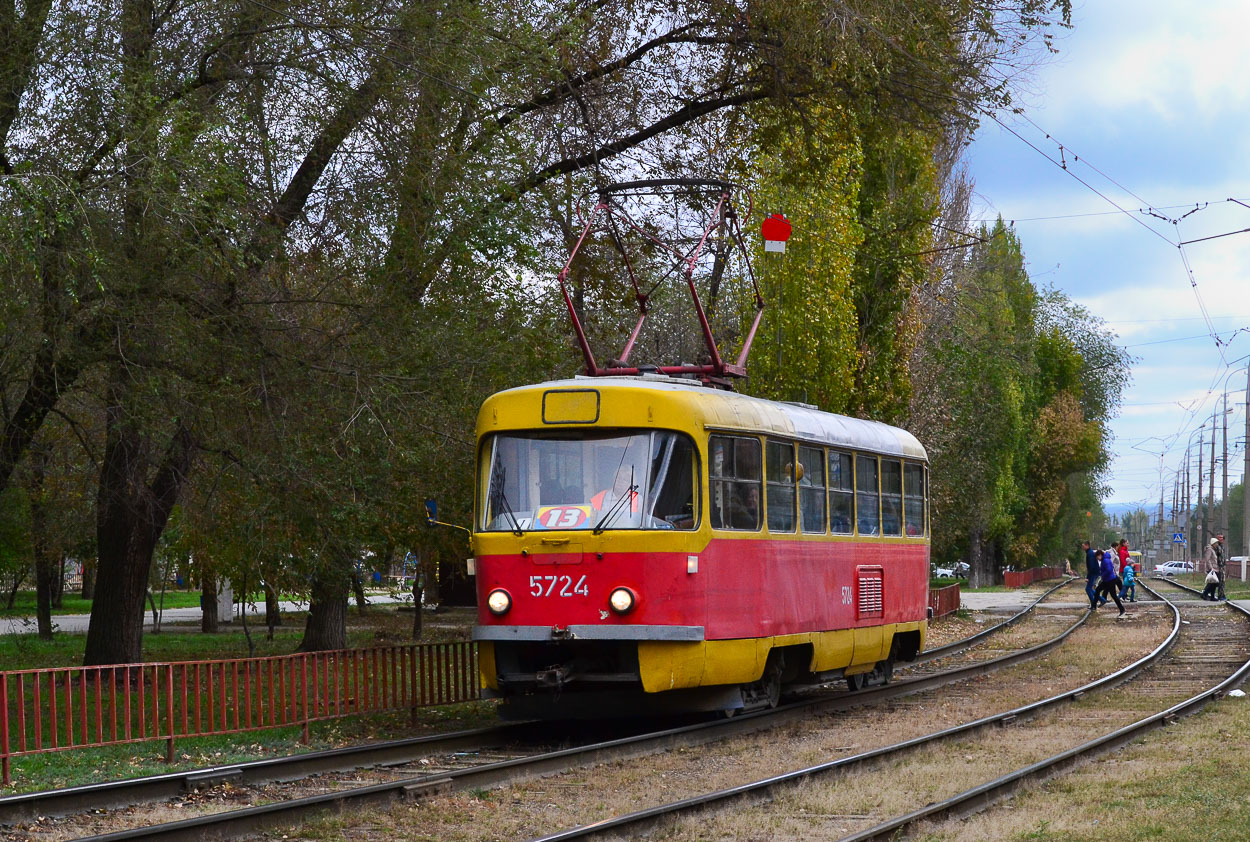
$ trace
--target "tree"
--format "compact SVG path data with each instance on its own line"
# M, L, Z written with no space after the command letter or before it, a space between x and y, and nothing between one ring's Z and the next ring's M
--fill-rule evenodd
M1005 7L973 5L952 19L937 2L907 10L885 1L858 8L819 1L746 8L723 0L665 3L616 1L518 10L514 4L370 2L345 7L120 0L116 14L101 18L91 6L24 3L21 14L0 9L1 268L10 280L3 305L7 328L0 343L0 490L53 412L74 388L91 395L70 417L84 429L100 429L96 516L101 599L95 600L87 663L133 660L139 656L143 587L172 509L206 464L255 473L254 490L296 487L313 509L290 516L309 565L324 564L333 582L341 559L386 538L385 519L374 511L398 466L419 468L466 512L471 494L464 479L445 483L439 445L410 443L422 423L445 434L450 418L463 422L484 388L523 371L526 377L554 370L544 352L489 342L491 377L476 376L480 333L465 321L437 322L452 302L489 303L486 314L509 313L528 336L551 335L541 307L528 299L559 235L549 216L557 186L576 192L615 177L699 168L694 134L720 135L734 155L751 143L749 121L735 123L737 111L756 102L800 112L806 103L870 102L895 119L970 119L971 110L951 107L951 88L973 80L992 48L945 54L964 39L997 45L1067 19L1064 2L1015 1ZM257 428L283 415L275 401L326 400L292 425L300 439L279 454L334 453L310 471L310 482L291 481L287 461L256 449L274 438ZM862 217L879 223L870 233L884 243L896 238L887 220L906 221L903 240L923 228L923 221L865 212L863 201L894 206L891 177L914 174L918 157L900 153L859 193ZM857 325L887 349L891 316ZM906 153L885 124L864 135ZM405 352L413 332L429 333L425 356ZM378 424L359 454L351 450L364 424ZM868 267L863 280L913 277ZM457 471L472 463L471 448L456 447ZM445 386L431 371L470 373ZM992 85L978 99L1002 102L1002 90ZM344 463L360 469L321 481ZM453 368L419 369L450 357Z

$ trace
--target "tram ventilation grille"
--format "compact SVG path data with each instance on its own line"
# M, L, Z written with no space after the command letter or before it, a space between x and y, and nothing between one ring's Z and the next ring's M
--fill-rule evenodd
M882 572L881 568L871 569L865 569L861 568L858 574L858 589L857 612L859 618L878 618L883 616L883 589Z

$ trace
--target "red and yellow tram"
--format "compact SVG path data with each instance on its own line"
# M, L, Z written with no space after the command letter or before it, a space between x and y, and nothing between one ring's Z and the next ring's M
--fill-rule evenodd
M892 426L710 388L693 380L654 374L634 376L581 378L511 389L488 398L477 417L478 463L473 543L479 609L478 640L483 686L509 717L599 716L674 710L742 710L774 705L783 687L844 679L854 689L866 682L888 680L894 664L922 651L926 631L929 542L926 451L912 435Z

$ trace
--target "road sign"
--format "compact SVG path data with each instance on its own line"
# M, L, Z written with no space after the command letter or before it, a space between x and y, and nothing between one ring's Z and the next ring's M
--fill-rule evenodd
M1174 532L1172 535L1172 543L1177 544L1181 544L1185 543L1185 539L1183 533L1179 532Z

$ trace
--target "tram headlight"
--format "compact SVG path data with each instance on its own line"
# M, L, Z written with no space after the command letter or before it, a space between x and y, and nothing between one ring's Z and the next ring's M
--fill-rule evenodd
M611 592L609 598L609 603L612 610L618 614L625 614L630 612L635 607L637 600L636 594L630 589L626 587L618 587Z
M491 591L487 598L487 606L489 611L494 615L499 616L507 613L510 609L512 601L510 594L505 590L500 588Z

